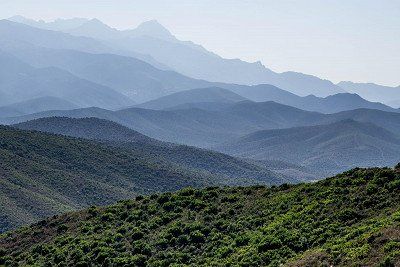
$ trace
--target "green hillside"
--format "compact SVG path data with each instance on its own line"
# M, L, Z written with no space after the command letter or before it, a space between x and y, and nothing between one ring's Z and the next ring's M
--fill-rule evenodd
M276 187L247 187L194 189L188 188L180 191L122 201L112 206L100 208L96 207L51 218L13 232L3 234L0 238L0 261L8 266L20 265L57 266L264 266L398 266L400 262L400 166L396 169L383 168L365 169L355 169L313 184L283 185Z
M294 183L299 182L299 176L287 176L279 175L270 171L267 166L259 166L253 163L221 153L189 146L181 145L159 141L139 133L126 127L113 122L96 118L84 118L80 119L60 117L51 117L38 119L15 125L12 126L24 130L32 130L94 140L105 142L110 145L123 148L128 149L152 159L159 158L167 162L171 162L185 168L199 172L204 172L209 174L227 178L226 185L239 184L280 184L286 182Z
M193 149L165 144L161 143L119 125L97 120L98 131L108 126L113 131L105 132L104 139L132 141L112 145L88 140L30 131L26 131L0 126L0 232L40 220L48 216L96 205L105 205L114 203L118 200L134 197L138 194L149 194L159 192L174 191L188 186L199 187L221 185L278 184L283 182L279 175L267 170L223 154L193 148ZM89 132L81 131L82 136ZM90 123L91 119L81 121Z

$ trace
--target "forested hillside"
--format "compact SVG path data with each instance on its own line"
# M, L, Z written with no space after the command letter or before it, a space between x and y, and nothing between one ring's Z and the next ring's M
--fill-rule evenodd
M313 184L283 185L276 187L244 187L195 189L189 188L177 192L144 197L140 196L133 200L122 201L115 205L101 208L96 207L51 218L31 226L0 235L0 263L8 266L31 265L116 266L303 266L399 266L400 259L400 165L395 170L387 168L355 169Z

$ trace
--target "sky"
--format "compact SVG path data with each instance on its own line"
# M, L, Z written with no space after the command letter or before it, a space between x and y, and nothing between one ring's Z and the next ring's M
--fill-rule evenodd
M251 62L260 61L267 67L277 72L294 71L315 75L336 82L342 81L371 82L391 86L400 86L400 0L299 0L295 1L275 0L117 0L0 0L0 18L7 18L14 15L20 15L34 19L53 20L57 18L70 18L74 17L97 18L114 28L123 29L134 28L144 21L155 19L169 29L178 39L189 40L202 45L207 49L226 58L238 58Z

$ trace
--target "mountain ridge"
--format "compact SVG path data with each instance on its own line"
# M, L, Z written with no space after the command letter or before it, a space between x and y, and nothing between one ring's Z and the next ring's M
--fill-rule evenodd
M222 88L218 87L209 87L207 88L199 88L187 90L175 93L165 96L137 105L136 107L150 109L168 109L177 106L185 104L204 103L213 103L219 104L239 102L247 99L227 89Z
M155 34L151 35L151 31L141 32L137 35L123 36L126 32L120 30L121 38L117 39L111 39L106 43L111 46L117 47L122 50L127 50L134 51L140 54L149 55L157 61L181 73L190 77L216 82L254 85L253 84L267 83L275 85L283 89L302 95L314 94L320 96L325 96L343 91L340 87L327 80L320 79L314 76L295 72L276 73L259 63L250 63L235 59L225 59L204 49L200 46L190 42L180 41L168 34L168 38L161 38ZM171 55L180 54L179 58ZM90 37L90 32L86 34Z
M96 108L90 108L67 111L51 111L11 118L0 118L0 123L7 124L13 124L43 117L50 117L54 116L78 118L87 117L95 117L113 121L149 136L160 140L203 147L211 147L219 144L259 130L296 127L301 126L310 126L324 124L329 124L339 121L350 119L361 122L369 122L394 133L400 133L400 114L396 112L390 112L368 109L359 109L330 114L306 111L292 107L272 102L261 102L243 101L215 109L206 110L199 108L164 110L152 110L137 108L131 108L115 111Z
M69 72L55 67L36 68L22 61L8 53L0 51L0 58L4 64L0 68L0 90L9 96L11 103L4 103L9 104L30 100L36 98L49 96L61 98L74 104L80 107L97 106L114 109L120 107L127 106L134 103L130 99L110 88L75 76Z
M227 143L215 148L216 150L233 155L261 160L280 160L304 166L318 172L322 176L330 175L350 168L357 167L385 166L392 165L398 161L398 156L400 152L400 136L388 131L371 123L366 123L355 121L350 119L340 121L325 125L307 126L286 129L282 129L258 131Z

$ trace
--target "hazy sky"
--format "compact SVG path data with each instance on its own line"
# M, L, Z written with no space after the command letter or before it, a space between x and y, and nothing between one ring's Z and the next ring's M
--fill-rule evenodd
M191 40L224 57L231 58L238 58L248 61L260 61L269 68L280 72L290 70L311 74L337 82L343 80L350 80L358 82L372 82L394 86L400 85L400 0L306 0L302 1L236 0L107 0L0 0L0 18L6 18L17 14L36 19L52 20L59 17L65 18L78 17L98 18L107 24L120 29L133 28L141 22L155 18L181 40Z

